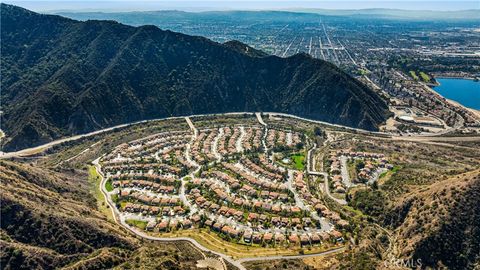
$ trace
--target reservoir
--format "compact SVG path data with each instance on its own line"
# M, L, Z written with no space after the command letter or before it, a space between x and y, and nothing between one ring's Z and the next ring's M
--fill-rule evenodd
M436 78L440 85L432 88L439 94L448 99L453 100L467 107L475 109L480 111L480 82L466 79L446 78Z

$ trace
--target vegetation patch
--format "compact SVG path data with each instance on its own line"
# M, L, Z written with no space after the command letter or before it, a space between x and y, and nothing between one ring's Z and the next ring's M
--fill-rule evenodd
M110 179L106 181L105 186L105 187L108 192L113 191L114 188L112 184L112 180Z
M143 230L146 228L147 224L147 222L145 221L138 220L132 219L128 219L124 221L128 224L128 225L136 227Z
M301 171L304 170L305 166L305 155L302 153L297 153L293 155L292 154L291 158L293 161L296 169Z
M416 73L415 71L411 70L409 73L411 77L415 80L418 80L419 78Z

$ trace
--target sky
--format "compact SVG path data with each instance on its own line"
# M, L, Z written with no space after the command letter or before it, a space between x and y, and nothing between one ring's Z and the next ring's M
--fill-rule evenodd
M266 0L260 1L248 0L244 1L228 0L205 1L195 0L179 0L163 1L143 0L139 1L123 0L112 0L104 1L86 0L82 1L74 0L52 0L48 1L16 0L0 0L2 2L17 5L34 11L43 12L68 11L102 11L106 12L121 11L140 11L176 9L176 10L193 11L226 10L283 10L309 8L332 9L358 9L381 8L413 10L434 10L447 11L473 9L480 9L480 0L454 1L437 1L431 0L415 1L409 0L405 1L391 0L373 0L367 1L355 0L319 1L321 0L293 1L286 0L280 1Z

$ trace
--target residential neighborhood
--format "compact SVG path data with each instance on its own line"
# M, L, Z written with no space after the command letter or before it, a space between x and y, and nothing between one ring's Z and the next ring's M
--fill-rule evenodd
M304 155L310 142L308 138L299 132L283 127L268 127L260 118L258 124L242 124L205 126L199 124L199 130L191 120L190 130L183 130L164 132L120 145L101 159L101 168L107 179L106 188L120 214L120 218L130 225L151 234L160 234L195 228L208 229L227 241L245 245L272 246L306 246L345 241L341 231L350 224L334 211L329 209L318 197L311 193L307 182L308 174L298 157Z

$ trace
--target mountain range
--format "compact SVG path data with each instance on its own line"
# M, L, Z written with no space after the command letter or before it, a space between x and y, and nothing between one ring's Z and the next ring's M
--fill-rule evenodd
M1 4L1 37L2 130L7 134L2 146L4 151L16 150L48 142L54 139L139 120L183 115L240 111L276 111L374 131L389 115L387 104L378 94L330 63L301 54L285 58L268 55L235 41L224 44L217 43L202 37L190 36L160 29L154 26L131 27L114 21L78 21L55 15L38 14L16 6Z

